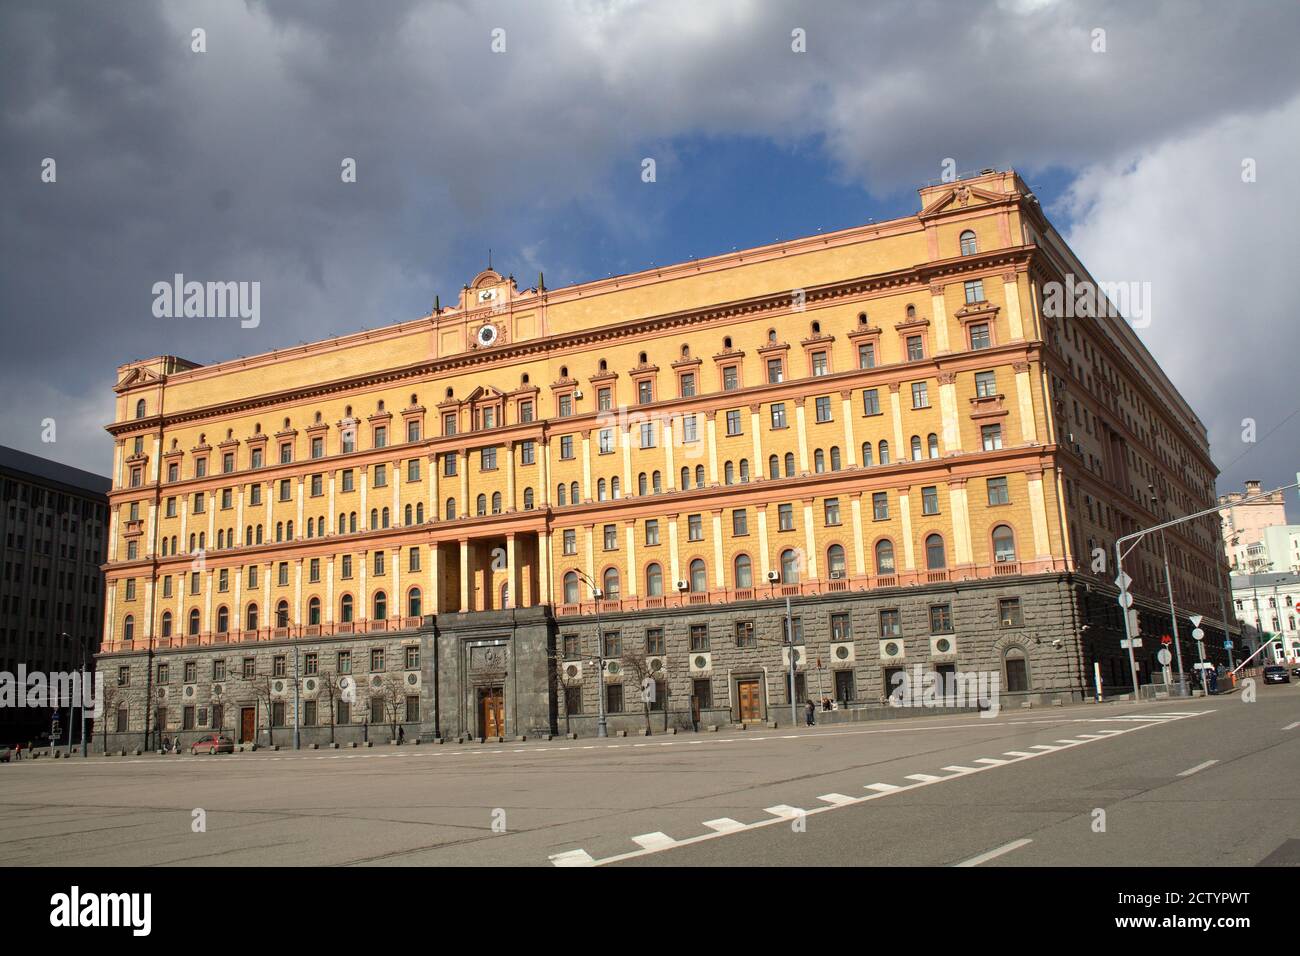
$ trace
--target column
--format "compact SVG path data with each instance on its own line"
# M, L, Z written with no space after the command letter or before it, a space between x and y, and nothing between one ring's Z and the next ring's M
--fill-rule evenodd
M593 499L590 451L590 430L581 433L582 477L582 494L584 503L590 503Z
M427 456L426 464L428 484L427 489L427 518L431 521L438 521L443 514L439 504L439 495L438 491L439 479L438 457L436 453L432 453Z
M328 474L328 495L327 534L334 534L337 527L336 523L337 517L335 510L335 471L331 470Z
M669 535L670 576L673 590L675 591L677 581L681 579L678 544L678 514L666 515Z
M718 459L716 437L716 411L710 410L705 413L709 474L709 480L711 485L715 486L719 485Z
M809 498L803 500L803 519L805 530L805 546L807 578L815 581L818 577L817 545L814 530L813 499Z
M508 601L511 607L520 607L525 605L519 599L519 569L516 534L512 532L507 534L506 548Z
M334 572L335 558L331 554L326 561L326 588L324 614L322 619L325 625L332 626L334 622ZM333 479L331 474L331 488L333 483Z
M469 586L470 582L469 573L469 541L465 539L459 539L460 580L460 613L466 613L469 609Z
M677 486L677 479L674 459L672 419L662 419L662 439L665 451L666 485L666 490L670 492L675 490Z
M212 582L213 574L212 570L207 570L203 575L204 600L203 621L201 632L211 634L213 630L212 623Z
M856 493L851 496L851 512L853 535L853 545L855 574L860 577L866 574L863 534L863 519L862 515L863 493Z
M891 383L889 387L891 412L894 429L894 438L891 456L891 462L904 461L909 453L905 443L901 415L901 410L899 392L901 386L897 383Z
M637 567L635 535L636 523L634 519L625 520L626 574L624 591L630 597L636 598L639 574Z
M206 550L215 550L216 545L215 538L215 518L217 499L215 491L207 493L206 505L208 512L208 523L206 537Z
M756 509L758 528L760 569L763 583L766 583L768 573L771 569L767 525L767 504L761 504Z
M1017 273L1013 272L1002 273L1004 300L1006 304L1009 336L1011 341L1015 342L1024 340L1024 330L1017 277Z
M804 404L804 398L795 398L798 451L798 458L800 475L810 473L806 427L806 420Z
M551 472L550 451L550 445L549 440L542 440L540 454L538 459L540 467L539 472L541 503L542 508L549 508L552 502L550 495Z
M600 580L597 575L594 558L594 524L587 524L585 527L585 571L589 579L596 582L597 586L602 586Z
M720 590L726 587L723 546L721 509L713 509L712 513L713 561L715 570L714 577L714 586ZM710 431L712 428L712 418L710 418Z
M1038 441L1038 436L1034 412L1032 390L1029 372L1029 362L1015 362L1012 367L1015 375L1016 393L1021 429L1022 442L1033 443Z
M1027 470L1027 486L1031 515L1033 534L1033 545L1036 558L1040 560L1050 560L1051 553L1046 510L1042 470L1036 472Z
M243 566L233 569L234 585L234 594L231 631L242 631L247 623L241 604L242 584L244 573Z
M761 405L752 403L749 407L750 413L750 426L752 438L754 460L752 476L754 480L763 480L767 475L766 463L763 457L760 418Z
M153 577L145 581L144 595L145 607L153 609L153 613L144 619L143 624L144 631L143 636L147 639L152 638L155 630L155 623L154 618L161 616L153 600L153 595L155 588L155 583Z
M302 572L303 558L296 558L294 562L294 586L293 609L293 623L295 627L301 627L303 622L302 613Z
M904 559L903 570L910 572L915 570L915 557L910 507L910 487L900 487L898 491L899 511L901 522L901 535L903 539Z
M539 600L547 606L554 603L551 591L551 546L548 532L542 531L538 536Z
M504 452L506 460L506 482L507 486L505 508L506 513L513 512L517 509L516 495L515 446L514 441L507 441L504 445ZM512 603L516 606L521 606L515 600L516 591L514 578L511 577L509 586Z
M931 310L933 318L935 353L941 355L951 351L949 336L948 319L944 294L944 286L940 283L934 283L930 285L931 298Z
M620 440L622 444L623 474L623 495L632 496L637 493L636 488L633 484L631 457L632 432L630 427L625 429L620 426L619 430Z
M359 498L359 527L363 530L369 530L367 501L368 497L369 469L365 467L357 468L359 474L358 478Z
M943 452L947 454L958 453L962 451L961 428L961 414L959 409L955 383L956 374L952 372L939 373L939 399L942 427Z
M389 604L389 616L405 617L406 607L401 589L401 562L402 552L400 547L394 547L390 556L391 560L391 600Z
M467 518L473 513L469 500L469 485L468 481L469 465L468 449L462 448L458 454L458 466L460 482L460 498L458 512L462 518ZM465 586L462 581L462 591Z
M244 507L245 487L242 483L235 487L235 493L237 497L236 510L236 526L235 531L238 541L242 543L244 539ZM332 508L332 497L331 499L331 510Z
M400 460L391 462L391 473L390 478L392 489L392 501L391 505L392 517L392 525L399 528L403 523L403 516L401 512L400 493L400 486L403 479Z
M855 437L853 423L852 401L851 400L852 394L851 390L846 389L841 391L841 414L843 419L844 437L846 449L846 462L849 467L856 467L858 463L857 443Z
M950 509L952 516L955 564L960 567L973 564L973 550L972 546L968 503L966 489L966 478L953 478L948 484Z

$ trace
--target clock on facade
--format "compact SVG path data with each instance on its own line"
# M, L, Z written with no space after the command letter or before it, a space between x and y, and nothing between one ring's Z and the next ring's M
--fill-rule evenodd
M489 346L495 343L498 336L498 332L495 325L487 324L480 327L477 332L476 336L478 344L482 346Z

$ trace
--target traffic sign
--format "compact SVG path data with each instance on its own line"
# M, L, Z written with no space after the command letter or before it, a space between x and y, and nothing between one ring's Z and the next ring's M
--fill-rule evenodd
M1161 648L1157 653L1157 659L1162 667L1167 667L1171 663L1172 657L1170 651L1166 648Z
M1119 594L1117 600L1124 608L1131 608L1133 603L1133 596L1130 592L1124 591Z
M1224 645L1225 649L1232 649L1234 645L1231 640L1225 640Z
M1199 642L1204 639L1204 631L1199 627L1195 627L1192 632L1193 639Z
M1142 638L1138 637L1134 637L1130 643L1130 639L1121 639L1121 648L1128 648L1131 643L1132 647L1137 648L1142 647Z
M1115 580L1115 584L1122 590L1127 589L1128 586L1132 581L1131 577L1125 572L1121 571Z
M1193 628L1198 628L1204 616L1198 614L1189 615L1190 624L1192 624Z
M1168 645L1172 643L1172 639L1168 634L1162 635L1161 640L1162 645Z

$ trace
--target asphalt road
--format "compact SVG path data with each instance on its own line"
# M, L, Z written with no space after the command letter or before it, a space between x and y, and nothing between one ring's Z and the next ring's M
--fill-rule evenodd
M1300 684L1261 687L1255 704L1230 696L1190 701L1092 705L979 716L918 718L806 729L487 745L456 745L201 756L40 760L0 766L0 864L7 865L1039 865L1300 865Z

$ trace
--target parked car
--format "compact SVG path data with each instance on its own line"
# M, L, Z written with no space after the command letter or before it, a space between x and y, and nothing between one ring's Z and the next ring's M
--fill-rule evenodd
M4 748L0 748L0 763L11 761L11 752L10 748L6 747Z
M1263 681L1266 683L1290 683L1291 679L1290 675L1285 667L1281 665L1267 665L1263 671Z
M223 734L211 734L203 737L191 744L190 749L191 756L203 753L214 755L220 753L234 753L234 742L227 736Z
M1300 677L1300 663L1292 667L1291 675L1296 677Z

